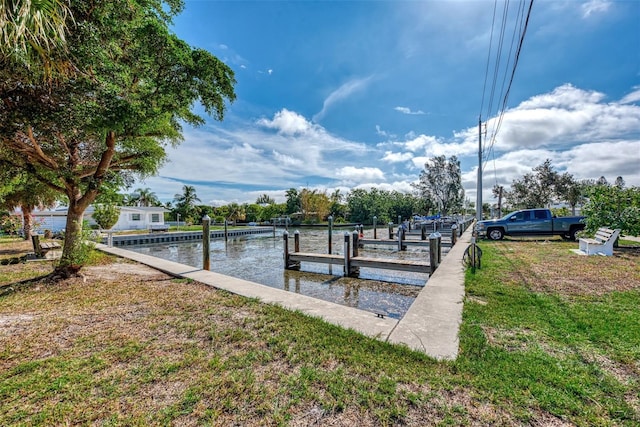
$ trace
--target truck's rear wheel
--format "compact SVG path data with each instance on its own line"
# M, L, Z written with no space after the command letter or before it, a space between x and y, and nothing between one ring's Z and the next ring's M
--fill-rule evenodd
M488 237L492 240L500 240L504 237L504 233L502 229L498 228L491 228L493 229L489 229L487 233Z

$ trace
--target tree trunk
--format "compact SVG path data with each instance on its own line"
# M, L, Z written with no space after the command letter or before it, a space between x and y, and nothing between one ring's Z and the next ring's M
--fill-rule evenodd
M55 270L54 275L60 276L66 278L76 275L79 271L84 263L83 256L83 236L82 229L83 215L86 208L83 204L79 204L77 201L69 202L69 208L67 214L64 242L62 255L59 263Z
M31 240L31 233L33 228L32 215L33 207L26 205L21 206L23 221L23 226L24 240Z

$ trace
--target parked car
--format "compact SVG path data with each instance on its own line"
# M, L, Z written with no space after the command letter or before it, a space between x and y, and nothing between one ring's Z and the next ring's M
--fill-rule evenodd
M576 240L576 234L585 228L584 220L585 216L559 217L555 217L549 209L527 209L510 213L499 219L480 221L477 223L475 228L479 237L486 237L493 240L499 240L506 236L547 236L558 235L569 240Z

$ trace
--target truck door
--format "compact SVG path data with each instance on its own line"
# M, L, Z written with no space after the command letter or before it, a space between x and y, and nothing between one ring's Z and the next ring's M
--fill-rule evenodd
M508 227L508 234L513 235L518 235L527 234L531 225L530 215L530 211L520 211L515 213L509 218Z
M553 229L552 218L549 210L545 209L536 209L531 212L532 215L531 226L530 230L531 234L551 234Z

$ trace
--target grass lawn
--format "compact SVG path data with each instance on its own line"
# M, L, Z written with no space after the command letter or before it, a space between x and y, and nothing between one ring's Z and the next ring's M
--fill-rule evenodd
M210 288L193 281L175 279L148 268L98 254L79 277L54 284L35 280L23 285L16 282L45 274L53 268L51 261L0 265L0 426L85 424L109 426L152 425L288 425L297 426L462 425L637 426L640 422L640 250L629 247L616 250L613 257L574 255L575 241L481 241L483 268L466 274L467 293L460 334L460 354L456 361L439 362L404 347L380 342L303 315ZM20 241L0 238L0 259L21 253Z

